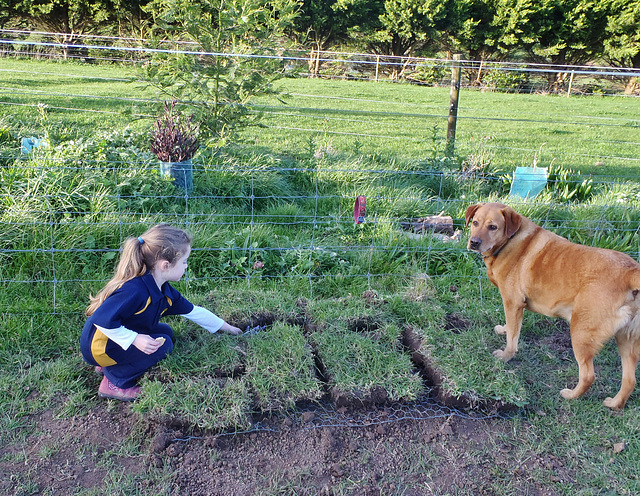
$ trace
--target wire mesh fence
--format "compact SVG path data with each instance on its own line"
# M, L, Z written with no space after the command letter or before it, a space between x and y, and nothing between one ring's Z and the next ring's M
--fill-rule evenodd
M71 60L87 62L144 63L151 55L159 53L177 53L207 56L274 58L282 61L282 70L290 75L370 81L391 80L431 86L449 86L451 82L451 68L454 63L460 65L464 71L463 86L487 90L525 93L556 92L567 94L613 94L626 92L638 96L638 87L626 85L632 77L634 81L640 74L637 68L596 65L559 65L540 63L481 60L463 60L456 62L450 59L348 52L309 48L283 47L255 47L252 54L215 54L203 52L196 43L172 40L151 40L139 38L0 29L0 55L6 56Z
M4 294L23 295L12 301L4 298L2 312L24 312L29 293L34 296L27 313L77 312L79 303L67 296L82 287L86 296L106 281L125 237L139 234L153 222L169 222L196 233L191 265L184 284L205 287L227 281L249 285L267 281L302 281L309 295L329 280L356 280L373 290L384 286L384 280L422 278L485 278L481 263L472 264L472 272L458 273L460 260L472 257L466 250L463 211L470 204L465 198L478 198L478 183L489 192L506 191L504 176L467 177L458 172L427 171L410 173L411 180L429 187L431 194L410 196L397 191L394 195L372 185L367 186L367 213L362 224L354 224L353 207L357 194L323 192L323 170L305 171L282 168L260 169L197 165L193 168L196 181L204 177L227 175L240 192L229 194L173 191L170 181L163 181L165 192L130 190L129 181L161 180L155 168L114 168L109 174L116 185L115 191L60 191L50 192L5 190L0 196L4 204L0 278ZM623 182L599 179L590 184L595 191L620 191L615 204L558 205L551 202L526 202L520 199L509 202L541 225L585 244L616 248L639 257L637 197L629 199ZM100 177L101 169L50 165L26 168L39 181L65 173L69 182L82 182L86 175ZM267 186L295 173L298 181L318 185L316 195L271 195ZM428 225L430 216L450 216L449 231L432 233ZM406 172L371 170L381 185ZM438 196L453 187L460 198ZM394 214L394 208L414 215ZM414 266L403 271L402 263ZM349 174L357 171L339 170Z
M188 44L155 44L123 38L80 37L72 43L52 33L3 31L1 35L0 75L0 332L9 350L38 348L30 336L81 328L89 293L94 295L111 276L123 241L158 222L169 222L193 233L194 243L187 273L178 287L188 298L203 298L215 287L290 289L299 296L327 298L339 293L361 294L368 289L385 294L430 283L452 292L461 284L480 298L500 298L488 281L481 259L466 249L465 210L476 201L506 201L544 227L583 244L616 249L640 258L640 180L640 99L622 93L624 81L636 73L601 67L559 67L464 61L455 150L449 149L445 133L449 110L452 61L310 51L282 51L276 54L282 65L281 96L251 101L250 112L260 116L260 127L244 129L241 143L218 149L204 147L192 162L193 189L177 188L149 149L149 132L164 99L141 86L136 68L156 51L190 53L198 48ZM501 413L469 414L425 400L355 412L341 412L327 404L292 413L292 423L304 429L338 426L356 427L440 417L493 418ZM523 166L544 172L544 189L533 199L514 196L515 170ZM34 356L55 356L60 342L75 350L75 332ZM549 80L565 74L557 95L548 95ZM276 424L255 422L251 430L272 429ZM358 198L366 199L366 209L358 211Z
M2 314L77 313L82 299L107 279L122 241L153 222L167 221L196 232L192 267L185 280L186 291L196 291L219 280L251 285L264 281L301 281L310 295L332 280L353 280L368 288L384 288L386 279L469 278L482 282L483 267L467 253L464 241L464 209L472 202L509 197L515 167L531 165L548 169L546 191L534 202L511 197L511 204L544 226L581 243L618 249L638 258L640 130L638 98L562 99L541 95L521 95L517 104L506 85L500 95L473 90L474 80L467 76L468 91L461 96L455 157L446 155L444 135L448 108L448 87L376 84L337 88L329 79L316 82L293 75L332 77L332 66L340 77L353 70L366 80L416 79L410 75L425 68L441 71L433 86L450 79L451 61L305 51L280 53L288 96L285 104L267 98L253 103L252 112L262 113L262 127L247 130L244 137L255 149L202 155L193 162L194 191L180 191L159 173L158 163L131 133L95 127L95 116L102 114L148 126L162 100L141 90L111 91L114 86L137 80L134 72L112 70L115 63L142 61L155 50L193 51L192 45L149 47L139 40L83 36L72 45L53 34L3 30L1 70L5 76L0 95L3 123L21 121L23 136L5 137L2 150L2 235L0 281L3 291L17 298L3 300ZM465 61L467 75L493 71L505 75L523 72L529 81L560 73L604 81L612 89L619 78L635 76L635 72L601 67L557 67ZM75 137L24 154L18 140L32 133L60 134L61 128ZM441 214L451 217L451 232L434 234L416 228L417 219ZM36 58L73 58L102 63L35 67L28 64ZM368 208L364 223L354 223L354 199L365 195ZM459 274L459 259L470 259L469 268ZM46 79L36 84L32 81L46 70Z

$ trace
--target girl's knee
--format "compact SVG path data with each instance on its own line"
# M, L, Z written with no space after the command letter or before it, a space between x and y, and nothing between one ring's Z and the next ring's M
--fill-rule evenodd
M173 340L174 336L173 330L172 329L168 324L164 323L158 323L158 324L153 330L153 334L155 334L159 336L162 336L171 340Z

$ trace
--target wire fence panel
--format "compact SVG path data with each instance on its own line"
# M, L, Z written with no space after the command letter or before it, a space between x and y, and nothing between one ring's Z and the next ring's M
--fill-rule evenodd
M330 294L334 286L385 291L428 278L454 283L462 279L477 281L479 294L488 286L481 261L465 249L464 212L471 203L492 200L506 201L544 227L580 243L617 249L639 257L640 187L637 170L640 163L640 100L629 95L574 98L581 85L575 78L607 81L607 91L622 87L618 81L635 73L610 68L560 67L466 62L466 89L461 92L454 155L447 154L445 136L450 90L433 79L419 84L389 84L390 79L417 82L416 71L433 70L443 82L450 78L451 61L382 58L363 54L291 53L281 55L285 78L278 83L287 98L261 98L251 103L252 111L261 114L261 127L243 131L243 144L220 150L203 150L193 162L194 189L186 193L174 187L148 149L148 132L163 100L135 84L135 65L154 51L135 40L92 38L68 51L51 33L3 32L4 57L0 61L0 137L1 210L0 281L2 319L39 315L41 326L49 315L79 315L87 300L111 275L122 241L157 222L170 222L194 232L195 242L183 290L200 294L217 283L296 285L305 295ZM514 170L524 165L547 169L546 187L534 201L510 196ZM550 73L574 74L572 98L532 88ZM510 77L523 74L531 87L517 89L476 83L480 71ZM440 234L420 227L428 217L450 216L451 230ZM367 198L364 222L354 223L354 202L359 195ZM43 138L44 144L24 154L20 138ZM61 64L36 58L77 57L92 64Z

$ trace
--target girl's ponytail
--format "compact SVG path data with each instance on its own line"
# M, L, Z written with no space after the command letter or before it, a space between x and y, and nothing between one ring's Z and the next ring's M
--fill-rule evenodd
M122 254L113 279L116 279L123 282L144 274L147 270L143 251L146 247L140 241L141 238L130 237L123 243Z
M166 224L159 224L146 231L142 236L127 238L123 244L121 257L113 277L95 297L90 296L90 303L84 313L88 316L92 315L99 306L116 290L127 281L143 275L154 267L158 260L167 260L172 264L184 254L191 245L192 237L184 231Z

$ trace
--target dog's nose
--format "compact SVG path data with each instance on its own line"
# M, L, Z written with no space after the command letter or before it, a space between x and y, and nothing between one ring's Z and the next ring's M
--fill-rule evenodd
M476 237L472 237L474 238L470 238L468 245L470 250L479 250L480 247L482 242L480 238Z

